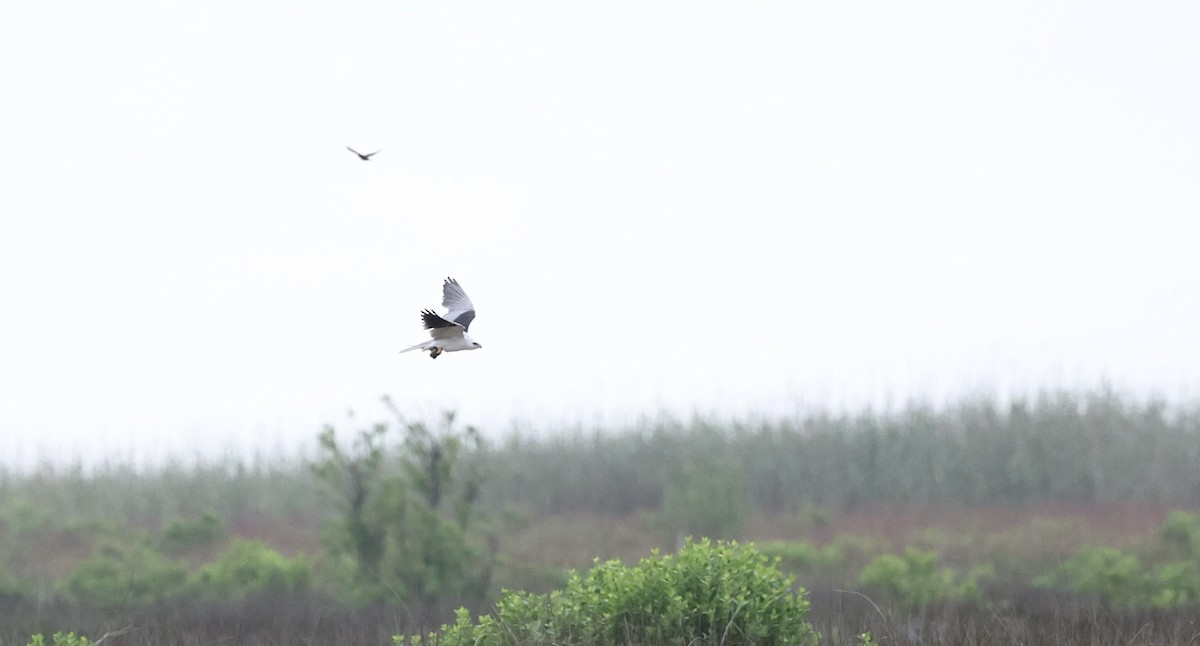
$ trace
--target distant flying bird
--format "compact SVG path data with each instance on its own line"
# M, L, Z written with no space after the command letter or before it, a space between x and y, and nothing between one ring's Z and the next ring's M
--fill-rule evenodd
M447 277L443 285L443 307L448 309L447 314L443 317L428 309L422 311L421 316L425 329L429 330L432 340L417 344L400 351L401 353L419 349L430 351L430 356L435 359L444 352L478 349L482 346L465 333L475 317L475 308L463 289L456 280Z
M347 146L347 149L357 155L361 160L366 161L370 161L371 157L381 151L378 150L374 152L365 155Z

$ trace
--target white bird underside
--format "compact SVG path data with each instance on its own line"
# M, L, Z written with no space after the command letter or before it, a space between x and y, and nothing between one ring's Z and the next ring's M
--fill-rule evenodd
M465 333L475 316L475 311L473 305L458 282L448 277L443 284L443 306L449 310L443 318L431 310L422 311L422 319L425 327L430 333L432 339L406 348L401 353L416 350L429 351L431 358L435 358L444 352L479 349L481 345Z

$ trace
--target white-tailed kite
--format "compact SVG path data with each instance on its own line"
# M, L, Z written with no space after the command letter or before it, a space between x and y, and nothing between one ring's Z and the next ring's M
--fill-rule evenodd
M347 145L347 149L357 155L361 160L366 161L370 161L371 157L381 151L378 150L374 152L366 154L360 153Z
M443 317L428 309L422 311L421 316L425 329L429 330L432 339L399 351L406 352L413 350L429 350L431 358L435 359L443 352L478 349L482 346L465 333L475 316L474 306L458 282L451 278L446 278L443 287L443 306L448 309L447 314Z

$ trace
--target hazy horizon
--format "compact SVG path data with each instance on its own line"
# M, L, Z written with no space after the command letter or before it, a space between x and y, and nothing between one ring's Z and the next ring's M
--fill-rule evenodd
M154 456L304 445L327 423L387 418L378 397L389 394L412 418L431 419L445 409L494 434L516 423L615 427L644 415L770 417L984 395L1002 399L1047 389L1088 390L1106 382L1119 392L1190 404L1200 388L1199 225L1200 87L1189 81L1200 58L1200 5L1179 1L1137 8L1113 2L1016 3L979 7L940 1L891 6L786 2L625 2L585 8L530 0L499 6L474 0L449 6L372 2L325 9L271 1L182 7L135 1L102 6L25 4L3 10L0 47L11 99L0 106L0 295L0 463L37 461L42 454ZM459 279L479 310L470 332L484 348L430 358L397 351L426 338L417 313L438 308L445 276ZM381 153L364 163L345 148Z

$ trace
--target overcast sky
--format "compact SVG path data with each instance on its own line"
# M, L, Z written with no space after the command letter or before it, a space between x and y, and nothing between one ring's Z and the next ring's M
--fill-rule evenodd
M262 449L309 447L323 424L385 419L378 397L388 393L416 420L450 408L496 437L513 427L614 426L646 414L765 416L948 399L1111 384L1123 391L1192 400L1200 393L1200 229L1199 4L1192 2L937 2L687 1L201 2L7 3L0 17L0 462ZM440 304L443 277L458 278L479 309L471 331L484 349L438 357L396 351L426 338L417 313ZM344 147L380 154L363 163Z

